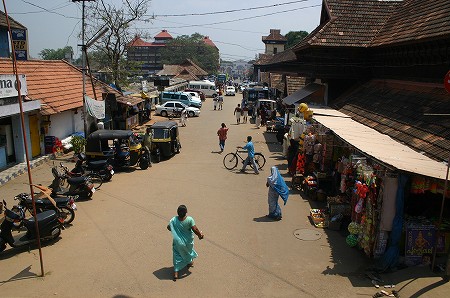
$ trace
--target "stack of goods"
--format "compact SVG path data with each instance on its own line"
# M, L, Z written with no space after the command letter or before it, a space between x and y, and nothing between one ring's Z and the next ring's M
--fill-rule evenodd
M310 216L313 223L315 227L322 228L324 228L328 226L328 216L325 209L310 209Z
M327 200L327 206L331 217L339 214L341 214L344 216L349 217L351 216L351 206L346 195L337 195L339 196L332 197L328 197Z
M310 199L316 200L317 182L317 181L315 176L314 176L309 175L305 177L304 182L303 189Z

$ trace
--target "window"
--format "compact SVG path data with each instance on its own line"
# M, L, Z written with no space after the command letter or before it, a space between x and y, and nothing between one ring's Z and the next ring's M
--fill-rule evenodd
M165 107L168 108L173 108L174 107L174 103L166 103Z
M209 89L208 86L205 85L201 85L201 89Z
M175 107L178 108L184 109L183 108L185 107L180 103L175 103Z
M187 95L183 95L185 94L181 95L181 99L184 100L188 100L188 99Z
M171 99L178 100L180 98L180 94L173 93L171 97Z
M163 98L166 99L171 99L171 94L169 93L163 93Z
M275 54L277 54L277 48L275 46L273 52Z

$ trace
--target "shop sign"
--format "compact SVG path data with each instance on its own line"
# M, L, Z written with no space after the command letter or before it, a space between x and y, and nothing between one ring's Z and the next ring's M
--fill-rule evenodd
M27 54L28 48L27 42L26 31L25 29L12 29L12 38L14 46L15 54L17 60L27 60L28 56Z
M430 262L433 252L435 237L435 226L431 225L426 226L413 226L407 227L406 233L405 256L405 261L407 265L412 265L427 264Z
M18 75L19 79L19 85L16 80L16 76L12 74L0 74L0 98L13 97L19 96L18 95L18 86L20 86L21 94L22 95L28 95L27 91L26 76L24 75Z

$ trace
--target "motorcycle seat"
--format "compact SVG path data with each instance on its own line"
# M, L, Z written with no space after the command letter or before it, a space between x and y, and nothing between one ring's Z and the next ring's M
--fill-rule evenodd
M85 182L87 178L82 176L83 177L72 177L67 179L67 182L71 185L76 185L80 184L85 183Z
M68 204L69 200L69 198L65 197L55 197L57 198L53 198L55 202L58 207L66 206ZM35 199L35 203L38 207L41 206L53 206L53 204L49 201L51 200L43 199ZM31 206L32 202L31 198L29 198L26 200L27 204Z
M56 217L56 212L53 210L48 210L43 212L36 215L37 216L37 220L41 228L50 222L54 221L57 216ZM30 217L32 218L26 219L25 218L24 223L25 227L29 230L35 228L35 222L34 217Z
M108 161L106 160L99 160L97 161L91 161L87 162L87 166L91 168L102 168L108 164Z

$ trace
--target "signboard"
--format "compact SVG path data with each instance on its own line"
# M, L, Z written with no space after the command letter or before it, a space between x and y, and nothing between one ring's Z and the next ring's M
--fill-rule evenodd
M16 81L16 76L11 74L0 74L0 98L13 97L18 96L18 85L20 86L21 94L22 95L28 95L27 91L26 76L24 75L19 74L19 85Z
M28 56L27 54L28 48L27 42L26 31L25 29L13 29L11 30L12 34L12 38L14 46L15 54L17 60L27 60Z
M444 80L444 86L448 93L449 92L450 94L450 71L445 75Z
M405 257L405 263L408 265L412 265L427 264L430 262L433 252L435 237L435 226L431 225L426 226L417 226L407 227L406 234Z

